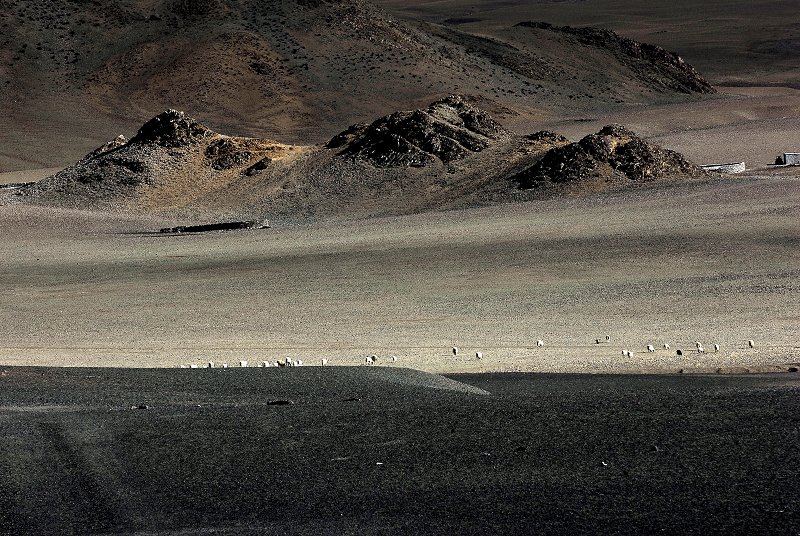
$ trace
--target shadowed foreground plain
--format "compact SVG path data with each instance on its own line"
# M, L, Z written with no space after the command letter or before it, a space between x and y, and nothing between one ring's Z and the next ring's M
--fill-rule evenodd
M438 376L405 369L366 368L232 369L199 370L6 368L0 370L0 531L6 534L285 534L504 533L591 534L796 534L800 528L800 496L798 492L800 379L797 374L758 376L607 376L516 374ZM270 405L287 399L292 405Z

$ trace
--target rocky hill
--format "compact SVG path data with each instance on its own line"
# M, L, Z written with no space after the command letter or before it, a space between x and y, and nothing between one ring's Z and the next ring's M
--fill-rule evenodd
M278 161L289 158L302 151L302 147L289 146L269 140L225 136L214 132L182 112L168 110L146 122L132 139L128 140L122 135L91 152L75 164L19 192L22 196L40 203L82 207L89 205L101 207L172 209L195 206L208 207L206 199L241 177L251 175Z
M449 96L419 110L395 112L366 125L353 126L331 139L326 146L295 146L266 139L233 137L218 134L180 111L168 110L146 122L130 140L121 135L52 177L14 191L18 202L77 207L109 208L130 211L262 220L308 221L322 219L346 219L439 210L564 195L581 195L656 181L685 180L706 175L677 153L651 145L621 126L611 125L574 143L553 132L544 131L522 136L508 132L485 111L461 96Z
M346 125L371 120L388 110L420 107L444 94L471 94L486 109L502 116L537 117L545 113L570 113L628 102L652 102L704 87L685 83L686 73L661 63L673 61L665 55L643 55L635 60L620 52L619 40L591 40L566 32L514 26L494 37L466 33L450 27L399 19L362 0L313 1L303 0L158 0L110 0L106 2L65 2L58 0L0 0L0 102L6 117L0 133L0 170L64 165L121 132L128 132L163 109L176 108L202 115L217 130L253 137L283 139L295 144L322 143Z
M598 133L589 135L577 142L560 145L549 150L535 164L511 178L523 189L559 186L596 190L608 189L612 185L638 184L665 179L705 177L706 172L677 153L646 142L624 127L617 125L610 125L601 129Z
M379 119L369 125L355 125L332 139L325 147L332 148L344 147L340 154L363 158L377 166L386 167L411 166L425 166L437 159L445 163L464 158L467 154L481 151L498 139L508 137L509 133L497 124L488 113L469 104L462 97L451 96L435 103L425 109L403 112L397 112Z

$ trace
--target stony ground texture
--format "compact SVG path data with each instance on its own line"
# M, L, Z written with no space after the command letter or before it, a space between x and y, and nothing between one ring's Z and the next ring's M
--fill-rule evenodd
M433 371L597 371L701 369L780 365L798 362L798 206L800 183L794 175L721 178L677 186L644 187L581 199L562 199L415 216L187 236L161 236L150 232L179 223L93 213L14 206L0 207L2 320L4 330L0 361L11 364L166 366L194 363L274 360L288 356L312 363L326 356L334 364L360 364L367 355L398 356L400 365ZM676 357L674 349L692 350L699 340L708 351ZM453 345L462 349L458 358L450 353ZM634 352L633 359L621 356L624 349ZM648 354L646 344L654 344L658 350ZM611 343L594 343L610 334Z
M721 376L601 376L521 374L437 376L406 370L331 368L190 370L55 369L0 367L0 534L179 534L183 535L328 534L528 534L796 534L800 527L798 479L798 374L739 377Z

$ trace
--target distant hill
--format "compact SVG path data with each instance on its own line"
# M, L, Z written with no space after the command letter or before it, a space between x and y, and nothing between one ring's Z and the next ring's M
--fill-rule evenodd
M216 129L245 136L282 139L294 144L320 143L335 134L343 125L370 120L387 110L420 107L444 94L468 94L496 116L536 115L674 99L688 92L706 92L710 89L694 71L675 69L672 55L645 55L634 60L620 52L620 39L587 40L577 33L549 28L512 27L493 38L466 33L448 26L401 20L361 0L112 0L101 2L64 2L55 0L0 2L0 103L6 115L0 131L0 171L65 164L120 132L128 132L163 109L178 108L200 117Z
M15 190L17 201L38 204L95 208L201 217L232 217L297 221L324 219L347 219L448 209L566 195L577 196L657 181L677 181L706 176L704 172L677 153L651 145L620 125L610 125L576 143L549 131L520 136L507 131L485 111L461 96L449 96L421 109L392 113L371 123L351 126L322 145L297 146L267 139L232 137L216 133L185 114L170 109L145 123L133 138L117 137L64 170L31 186Z

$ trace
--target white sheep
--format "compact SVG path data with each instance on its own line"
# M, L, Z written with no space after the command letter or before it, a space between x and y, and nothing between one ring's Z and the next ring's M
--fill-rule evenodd
M248 367L248 361L246 360L241 360L239 361L240 367L244 368Z
M374 364L374 360L373 360L372 356L367 356L365 359L365 363L366 365L370 365Z
M297 366L303 366L303 363L302 359L298 359L295 364Z
M452 352L454 356L457 356L459 351L458 347L454 346L452 348Z
M668 343L664 343L663 346L663 347L665 350L669 350L670 349L670 345Z
M628 350L624 349L623 348L622 353L623 356L627 356L628 352Z
M397 356L393 355L391 356L391 360L394 364L395 361L396 363L398 359Z
M748 344L749 348L754 348L754 341L752 340L748 340Z
M326 358L322 358L321 361L321 366L326 366L328 364L328 360Z
M543 340L537 340L536 345L538 347L543 347L544 344Z
M223 363L222 366L222 368L226 369L227 367L228 369L228 365L227 363Z
M195 369L199 368L201 367L197 364L190 364L190 368Z
M267 368L271 366L269 362L270 361L263 361L260 363L260 367L265 368Z
M482 352L478 351L475 355L476 359L482 359L483 357L483 356Z
M611 341L611 337L608 335L606 335L605 338L606 342L610 342Z
M719 344L714 343L714 352L717 353L718 353L720 348Z
M655 352L655 349L653 345L652 344L648 344L647 347L648 352L653 353L651 352Z
M701 345L697 347L697 352L700 353L705 353L705 351L702 345Z
M207 368L214 368L214 363L215 362L211 361L209 363L208 361Z
M698 341L695 342L696 347L698 350L702 347L702 343Z

